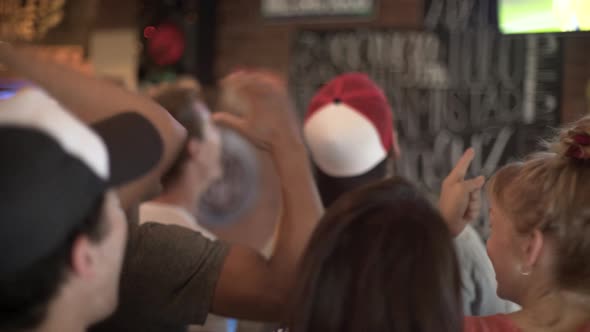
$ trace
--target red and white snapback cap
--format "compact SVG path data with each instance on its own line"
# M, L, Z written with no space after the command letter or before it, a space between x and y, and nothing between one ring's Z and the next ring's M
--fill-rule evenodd
M310 104L304 122L304 136L311 153L313 161L320 170L329 176L338 177L350 177L364 174L386 159L390 151L396 147L393 123L393 116L391 108L384 93L365 73L346 73L331 80L315 95Z

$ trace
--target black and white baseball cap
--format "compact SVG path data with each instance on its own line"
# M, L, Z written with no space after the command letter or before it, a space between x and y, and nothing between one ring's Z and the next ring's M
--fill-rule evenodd
M163 144L157 131L147 119L132 111L122 113L88 127L67 111L57 102L39 89L24 89L9 99L0 101L0 215L0 279L14 275L50 253L66 240L82 222L99 199L109 187L115 187L145 174L157 164L162 154Z

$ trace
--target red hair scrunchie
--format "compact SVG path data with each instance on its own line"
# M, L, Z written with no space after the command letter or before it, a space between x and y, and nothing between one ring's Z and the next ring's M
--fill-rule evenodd
M570 146L566 154L569 157L579 160L590 160L590 154L585 150L590 149L590 135L583 133L585 134L577 134L572 137L573 141L575 145Z

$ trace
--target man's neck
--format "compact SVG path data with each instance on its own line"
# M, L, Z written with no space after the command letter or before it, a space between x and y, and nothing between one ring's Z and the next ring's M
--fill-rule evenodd
M63 301L57 300L52 303L49 307L46 318L41 325L31 331L38 332L81 332L86 331L87 327L88 327L75 307L66 305Z
M38 332L82 332L86 331L87 327L83 324L77 324L69 320L67 316L66 317L62 317L58 320L50 320L46 321L39 327L31 331Z
M192 193L187 190L173 189L166 189L157 197L153 199L153 201L166 204L171 205L182 208L190 213L194 213L196 209L198 204L199 194L193 191Z

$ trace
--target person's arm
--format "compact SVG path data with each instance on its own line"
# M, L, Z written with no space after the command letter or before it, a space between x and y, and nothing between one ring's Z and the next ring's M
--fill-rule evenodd
M280 179L283 198L283 208L278 237L273 256L268 260L253 250L236 246L231 247L223 265L216 288L212 306L212 313L233 317L264 321L276 321L280 320L292 286L297 276L297 267L301 256L313 231L323 212L307 153L294 116L291 102L283 82L262 73L242 73L231 76L226 82L226 87L236 90L244 105L249 110L242 119L227 113L216 113L215 118L218 123L233 127L241 132L256 144L266 149L271 153Z
M146 118L158 131L163 143L163 153L158 165L143 177L118 189L123 208L128 208L153 189L159 182L161 177L167 170L177 156L186 135L184 128L179 124L163 109L159 105L148 98L132 92L107 81L90 77L65 66L41 60L29 50L23 49L0 42L0 63L15 73L37 84L83 121L87 123L94 123L125 112L134 112Z

